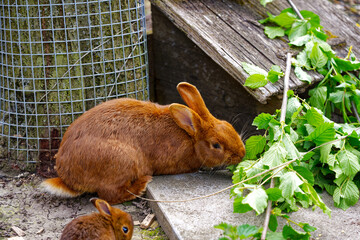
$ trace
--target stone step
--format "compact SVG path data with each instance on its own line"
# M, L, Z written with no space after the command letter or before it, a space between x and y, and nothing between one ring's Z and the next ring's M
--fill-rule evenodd
M214 228L214 225L224 222L236 225L246 224L262 226L264 215L256 216L254 211L242 214L233 213L233 201L229 196L230 190L220 193L210 197L192 201L168 203L154 202L149 203L155 213L160 224L167 235L171 240L209 240L221 238L222 231ZM147 197L157 200L183 200L205 195L218 191L231 185L231 174L226 171L219 171L215 172L201 172L189 174L162 176L155 176L147 189ZM360 202L345 211L334 207L332 197L327 194L322 195L323 200L332 211L332 217L330 218L317 207L313 212L312 208L306 209L301 209L297 212L289 214L292 219L298 222L305 222L318 229L312 235L314 239L327 240L341 239L342 240L355 240L360 239ZM279 227L283 227L284 223L279 221Z

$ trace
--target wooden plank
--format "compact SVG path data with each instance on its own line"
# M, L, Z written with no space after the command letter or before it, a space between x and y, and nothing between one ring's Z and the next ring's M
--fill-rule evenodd
M155 220L155 214L148 214L145 219L141 222L140 227L140 228L144 229L148 229L150 226Z
M285 69L285 57L286 53L289 49L287 43L282 39L271 40L266 37L263 32L263 26L258 23L258 20L263 19L266 15L266 11L277 14L283 9L288 7L286 1L276 1L276 4L268 4L267 8L262 7L258 0L245 0L236 2L228 0L200 0L196 1L168 0L153 0L151 3L157 7L180 29L200 48L231 75L235 79L243 85L248 75L244 72L241 66L241 62L249 62L268 70L273 64L278 65ZM359 43L357 37L360 31L345 14L338 14L339 10L334 8L333 5L326 0L320 0L316 1L294 1L300 9L308 9L320 15L323 20L322 24L335 35L346 36L347 42L354 45ZM281 94L282 86L281 81L275 84L268 84L264 87L254 90L245 87L245 89L259 101L265 104L272 96ZM290 78L290 89L296 89L307 87L306 83L300 81L292 75ZM319 81L321 77L320 75L314 75L315 81ZM336 23L340 24L347 27L336 27Z
M26 235L26 234L23 230L18 227L14 226L12 226L11 229L20 237L22 237Z
M197 86L208 108L215 117L232 122L235 128L240 132L244 132L244 125L249 125L249 122L261 112L268 112L272 113L281 106L281 101L275 97L269 101L266 105L260 103L247 92L243 86L221 67L217 64L168 19L158 8L152 7L152 16L154 24L153 41L153 49L157 50L153 52L155 79L155 101L162 104L179 103L183 103L180 96L174 92L178 83L182 81L186 81ZM236 125L234 123L236 117Z
M233 29L225 22L213 13L209 8L199 1L171 1L164 0L154 2L176 26L187 34L190 39L206 53L218 64L221 66L243 85L245 78L239 78L239 76L245 76L246 74L241 67L241 61L252 62L259 66L263 67L272 65L272 63L265 59L261 60L248 50L254 49L249 42L243 41L238 34L233 34ZM261 88L255 91L248 89L247 90L254 95L261 103L267 100L263 97L271 95L271 91L269 92L268 88ZM238 53L243 56L240 60L234 53ZM233 49L233 43L239 43L242 42ZM232 46L232 50L228 49Z

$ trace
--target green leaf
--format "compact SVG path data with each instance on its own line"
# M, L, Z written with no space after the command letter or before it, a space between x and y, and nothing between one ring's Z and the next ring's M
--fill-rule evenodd
M328 161L330 153L332 146L332 144L327 144L321 147L320 148L320 162L324 163L328 163Z
M249 193L242 202L245 204L249 204L257 213L257 214L261 214L267 206L267 203L268 197L264 189L260 188L256 188L256 189Z
M311 185L312 184L308 183L305 182L302 186L302 190L308 195L310 199L314 204L322 209L324 213L328 214L329 217L331 217L331 211L324 203L318 194L315 190Z
M346 180L339 186L342 186L335 189L333 197L335 205L335 206L339 207L344 210L345 210L351 206L355 205L358 202L359 198L359 190L354 182L350 180Z
M282 214L281 209L277 207L276 207L272 210L272 214L274 214L276 216L282 216L285 214Z
M272 22L274 18L274 14L273 16L270 12L267 12L268 18L262 19L258 21L259 23L264 24L270 22Z
M333 80L339 83L343 83L345 81L342 75L338 73L332 77L330 78Z
M289 225L285 225L283 228L283 237L286 239L306 240L308 240L310 239L310 235L308 233L304 233L297 231L294 229Z
M301 47L302 46L306 44L311 38L311 36L307 34L308 35L301 36L296 38L289 42L289 44Z
M346 144L345 149L352 153L360 160L360 151L359 151L354 148L349 144ZM360 136L357 135L355 131L354 130L350 136L356 136L358 141L359 139L360 141ZM350 144L350 141L349 142Z
M305 114L307 120L312 126L317 127L323 124L324 122L324 120L323 115L318 112L315 108L311 107L307 112L306 115Z
M334 166L330 168L334 173L335 171L335 176L336 180L335 178L334 183L336 183L336 182L340 176L344 175L346 177L339 165L338 163L337 165L337 160L335 165L334 163ZM335 160L335 155L334 158Z
M301 204L303 208L308 208L310 205L310 200L307 194L303 193L301 189L300 188L296 190L294 195L296 199L296 201L300 203Z
M271 115L267 113L261 113L254 119L253 124L255 127L256 125L258 129L267 129L269 127L269 123L274 117Z
M339 205L340 204L341 192L340 187L337 187L334 191L333 198L335 205Z
M240 238L241 239L245 239L250 237L258 233L259 232L259 228L255 226L247 224L244 224L237 227L237 234Z
M339 103L343 102L344 98L344 96L345 92L342 90L338 91L335 92L331 93L330 94L330 98L328 99L334 103Z
M234 213L245 213L252 210L252 207L248 204L244 204L243 201L244 198L242 197L236 197L233 204Z
M356 147L357 146L359 150L360 148L360 135L356 133L356 132L354 129L353 131L349 137L348 140L349 138L349 142L352 146ZM353 153L356 155L358 154Z
M274 232L268 231L266 235L266 239L273 240L285 240L287 239L283 237L282 232Z
M320 24L320 17L316 14L311 11L305 10L301 10L300 12L303 17L303 18L308 19L309 19L309 23L311 24L311 27L316 28L322 28L322 26Z
M317 108L321 110L323 110L327 97L327 87L323 86L319 86L321 87L315 87L315 88L310 90L309 93L310 98L309 99L310 105Z
M298 99L294 97L295 98L289 98L287 103L286 114L286 118L291 118L294 113L298 111L297 110L301 107L301 104Z
M345 91L346 90L341 90L331 93L330 94L329 100L334 103L341 103L345 101L346 103L346 101L350 102L350 97L351 97L350 93Z
M303 52L305 52L308 59L310 60L310 55L314 47L315 43L315 41L310 41L305 44L305 48L304 48Z
M282 13L275 17L274 17L272 21L279 25L279 26L287 28L290 28L294 22L297 18L295 14L290 12L282 12Z
M287 132L283 137L283 141L285 148L287 152L287 156L291 159L295 159L300 157L300 154L298 150L294 144L291 140L290 136Z
M314 127L311 125L306 123L306 124L303 125L306 127L306 131L307 131L309 135L313 132L315 131L315 127Z
M221 223L219 224L214 226L214 228L221 229L219 230L224 230L232 227L232 225L225 223Z
M270 3L274 0L260 0L260 2L265 8L266 6L267 3Z
M225 223L220 223L222 224L216 225L213 227L221 230L223 230L224 233L222 233L226 236L230 237L232 239L236 239L237 237L237 231L236 227L233 226L229 224ZM228 238L224 237L225 238L220 238L219 240L223 239L228 240Z
M286 202L288 206L286 206L287 210L290 211L298 211L299 209L297 205L296 200L294 196L287 198L285 198L285 204Z
M280 199L282 196L282 191L278 188L269 188L266 190L267 196L268 194L268 199L272 201L276 201Z
M327 63L328 59L328 58L320 48L317 42L315 42L311 52L310 55L310 59L311 63L314 68L322 68Z
M292 130L294 129L290 127L290 133L289 131L290 135L290 138L293 143L294 143L299 139L299 135L297 134L295 130Z
M266 138L260 135L255 135L257 136L251 136L246 142L246 154L249 159L255 159L257 155L258 154L262 152L265 146L266 142Z
M278 226L277 217L275 215L271 214L270 217L269 221L269 225L268 226L271 231L275 232Z
M277 37L281 37L285 35L285 32L283 28L279 27L266 26L264 30L265 34L271 39L273 39Z
M308 82L310 84L312 82L312 78L308 73L304 71L301 67L297 66L297 68L296 66L294 72L297 78L302 81Z
M280 67L276 65L273 65L268 73L267 78L270 82L275 83L280 77L284 76L284 73L282 72Z
M303 109L303 106L301 106L297 109L296 113L295 111L291 117L291 122L295 122L293 121L298 117L300 113Z
M269 69L280 74L283 74L281 70L281 67L277 65L271 65L273 66Z
M246 174L249 177L255 176L257 174L263 171L264 171L264 166L262 162L263 161L256 161L256 162L251 168L247 169ZM248 182L251 183L256 184L259 180L260 178L261 180L261 176L258 177L253 179Z
M330 45L326 42L319 39L314 38L316 39L315 40L318 45L323 51L325 53L326 53L327 56L331 56L329 57L332 58L334 57L333 54L329 54L329 53L333 53L333 51Z
M334 183L338 185L338 186L342 186L345 181L347 181L348 177L349 176L347 176L343 173L339 174L334 181Z
M282 191L282 194L284 198L288 198L293 196L295 191L303 182L294 172L288 172L286 173L280 177L280 182L279 189L283 190Z
M326 190L330 195L334 195L334 190L335 192L336 186L334 185L328 184L324 184Z
M314 227L309 225L308 223L299 223L299 225L302 225L303 230L306 232L312 232L318 229Z
M344 173L348 176L354 176L360 170L360 166L358 157L351 152L347 150L343 150L338 153L337 158L339 162L340 166Z
M281 135L282 134L282 130L280 128L281 125L280 122L274 119L271 119L269 123L269 127L271 127L267 130L269 131L270 141L277 141Z
M328 37L326 33L325 34L322 30L316 29L311 29L310 31L318 38L323 41L326 41Z
M300 175L305 179L312 185L314 184L314 178L313 173L306 168L301 166L294 166L294 168L293 169Z
M360 62L352 62L348 60L346 60L339 58L334 58L335 62L338 67L339 70L344 71L350 71L359 70L360 68Z
M335 155L331 154L330 153L327 159L327 163L330 167L334 167L336 159Z
M305 67L306 70L310 70L311 68L310 64L310 60L308 56L308 54L305 48L304 50L300 52L297 56L295 61L294 62L295 66L301 67ZM312 45L313 47L313 44L311 41ZM308 45L307 43L306 45Z
M302 161L309 161L307 160L311 159L311 157L316 153L312 152L310 152L306 153L302 158Z
M331 123L325 122L319 126L304 139L306 140L310 140L314 142L318 145L320 145L326 142L328 142L334 140L335 133L334 124L335 123Z
M254 89L265 86L268 82L265 75L259 74L251 74L246 80L244 84L244 86L246 86L252 89Z
M262 162L262 163L270 168L274 167L283 163L287 154L286 150L281 142L277 142L271 146L268 151L266 151L263 157Z
M353 181L349 180L343 185L342 190L346 204L350 206L352 206L356 204L358 202L359 198L359 190Z
M308 28L308 21L304 20L297 20L293 23L288 35L290 42L294 41L294 40L307 34Z
M258 74L262 75L267 76L268 72L259 67L255 65L244 62L241 63L243 68L249 75Z

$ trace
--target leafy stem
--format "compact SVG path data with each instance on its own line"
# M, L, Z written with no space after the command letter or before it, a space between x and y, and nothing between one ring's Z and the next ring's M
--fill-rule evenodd
M329 31L324 31L321 25L319 16L309 11L298 11L290 9L286 9L276 16L268 13L268 18L260 21L262 24L271 23L263 29L265 33L269 38L288 36L290 46L295 46L302 49L299 54L292 59L295 75L299 80L311 83L314 77L307 72L313 70L324 76L319 83L310 90L308 99L303 99L288 90L285 80L282 108L273 114L261 113L254 119L253 124L260 130L265 130L265 134L252 136L246 141L246 155L242 162L234 169L232 192L237 191L242 193L234 197L234 212L242 213L253 210L259 215L266 210L265 218L262 229L257 227L240 225L239 229L252 229L252 235L246 236L264 240L266 236L281 236L286 239L310 239L310 233L316 229L305 223L296 223L288 218L282 211L293 211L298 209L298 204L307 207L314 205L330 216L331 211L321 199L315 188L325 190L333 196L335 206L345 209L355 204L359 200L360 172L360 118L358 112L360 108L360 63L354 55L350 46L346 58L339 58L326 41L328 37L334 37ZM287 68L284 75L279 66L273 66L267 71L249 63L242 63L242 67L249 75L244 85L252 89L262 87L268 84L274 83L283 76L288 77ZM281 216L286 219L288 224L283 227L281 235L276 232L277 223L276 216ZM245 182L251 186L256 186L253 190L246 194L242 192ZM334 115L342 116L344 124L332 121ZM290 223L296 224L306 232L300 232L292 228ZM222 228L229 233L234 234L229 229L236 230L224 224ZM264 6L273 0L260 0ZM270 181L270 187L265 190L264 185ZM232 239L239 239L235 233ZM286 68L290 65L287 58ZM273 231L267 233L268 227ZM272 206L282 206L272 209Z
M327 73L323 79L318 85L319 87L322 86L327 83L328 80L331 74L335 69L334 70L333 64L331 64L331 68L330 69Z

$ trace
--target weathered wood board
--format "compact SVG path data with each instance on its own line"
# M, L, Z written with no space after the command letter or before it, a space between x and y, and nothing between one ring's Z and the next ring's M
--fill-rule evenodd
M284 39L269 40L263 32L263 26L257 21L266 17L266 11L276 15L282 10L289 7L286 0L278 0L264 8L257 0L244 0L240 1L222 0L151 0L152 4L161 12L203 51L237 81L243 85L248 75L244 71L241 66L241 62L247 62L252 63L265 69L269 69L273 65L278 65L285 69L285 55L289 49L288 45ZM335 50L339 50L339 56L346 56L346 46L354 45L354 50L359 56L359 45L360 28L343 12L336 8L333 4L326 0L307 1L295 0L294 2L300 10L310 10L319 15L323 26L333 34L340 37L333 40ZM264 87L254 90L244 88L261 103L266 103L274 96L281 94L283 85L280 81L275 84L268 84ZM299 81L293 74L290 78L290 88L295 90L305 88L309 84ZM314 75L315 81L319 81L321 76ZM154 35L156 27L156 21L154 21ZM174 52L181 49L173 49ZM341 48L337 49L338 44Z
M207 106L213 115L218 118L230 121L236 116L236 129L241 132L246 122L251 123L252 119L260 112L272 112L281 106L281 101L275 97L265 105L256 100L253 96L246 91L244 87L227 72L216 63L205 53L198 47L180 30L173 25L173 23L156 8L152 8L152 17L155 24L153 26L154 31L151 38L152 48L151 68L154 73L154 89L153 100L161 104L179 103L183 103L180 96L176 91L176 85L183 80L196 85L202 95Z

